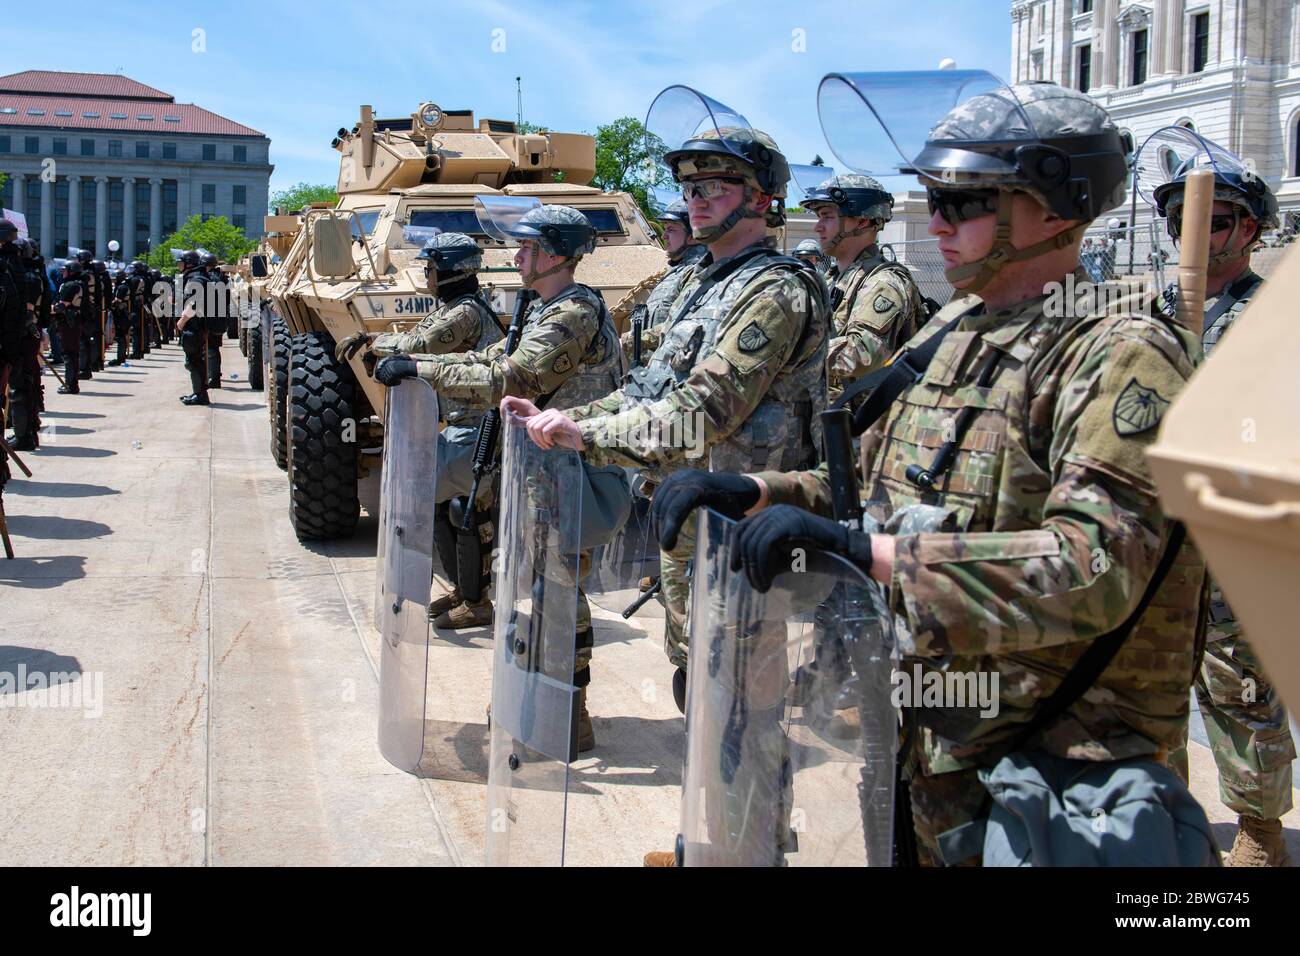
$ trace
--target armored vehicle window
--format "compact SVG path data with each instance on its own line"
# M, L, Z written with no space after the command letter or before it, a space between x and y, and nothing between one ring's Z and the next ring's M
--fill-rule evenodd
M371 235L381 211L380 209L356 210L356 219L351 220L351 230L353 238L362 238L358 228L358 221L365 236Z
M621 224L616 210L609 208L597 208L595 209L580 209L595 229L599 235L622 235L625 231Z
M478 237L486 236L473 210L447 209L415 209L410 212L409 225L413 227L435 228L445 232L457 232Z

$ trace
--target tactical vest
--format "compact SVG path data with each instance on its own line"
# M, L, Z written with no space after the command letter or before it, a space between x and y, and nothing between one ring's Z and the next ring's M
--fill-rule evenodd
M837 322L841 305L847 301L847 307L842 311L845 319L852 315L858 294L869 279L882 270L891 270L906 280L905 284L910 290L915 284L910 272L905 266L884 260L877 251L876 256L853 261L845 272L835 277L831 290L830 310L833 336L845 335L845 328ZM915 308L915 302L905 301L902 306Z
M799 260L762 248L736 269L715 282L713 275L730 260L695 269L700 284L687 283L673 304L673 314L663 340L644 366L632 370L623 391L625 409L659 400L685 380L702 359L713 352L721 326L747 286L771 269L793 270L803 280L819 309L824 308L825 285L812 269ZM748 472L769 469L788 471L811 467L820 449L820 412L825 407L827 337L821 333L821 340L799 364L782 370L740 428L710 448L708 457L686 462L685 466L720 471ZM818 334L817 309L812 309L793 355L799 356L809 337Z
M479 332L477 338L467 346L466 351L481 351L501 340L503 336L492 311L480 291L460 295L445 304L437 314L449 312L463 304L471 305L479 317ZM462 400L446 397L439 395L440 415L450 425L469 427L477 425L487 409L472 405Z
M656 285L647 298L646 303L646 328L653 327L666 321L670 315L671 307L687 278L691 269L706 253L705 247L698 245L690 245L686 249L681 260L670 268L666 275Z
M1202 337L1203 348L1207 358L1231 325L1237 320L1248 305L1250 300L1262 283L1262 278L1249 269L1244 275L1227 287L1207 309L1205 326Z
M550 396L546 407L561 410L589 403L617 391L624 374L624 363L622 349L611 317L600 293L587 286L575 283L555 298L543 304L539 298L531 304L525 325L540 316L542 310L572 298L582 298L597 309L600 317L598 333L593 337L579 364L577 372Z

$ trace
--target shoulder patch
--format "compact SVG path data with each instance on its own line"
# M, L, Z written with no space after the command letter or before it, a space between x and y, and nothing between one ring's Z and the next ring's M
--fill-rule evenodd
M755 321L751 321L747 327L740 332L737 341L741 351L748 353L758 352L770 343L771 339L767 332Z
M443 331L439 336L438 341L444 344L451 344L456 339L452 329L448 328Z
M894 307L894 301L884 294L877 294L874 301L873 306L874 310L878 313L883 313L887 312Z
M567 353L562 352L555 360L552 366L552 372L556 374L564 374L570 371L573 367L573 362Z
M1134 376L1117 397L1112 412L1112 421L1116 433L1121 436L1128 436L1142 433L1158 425L1171 401L1161 397L1155 389L1142 386Z

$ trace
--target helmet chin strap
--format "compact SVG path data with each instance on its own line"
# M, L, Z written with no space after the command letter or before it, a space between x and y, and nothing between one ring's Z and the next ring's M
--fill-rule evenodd
M1056 235L1024 248L1017 248L1012 241L1012 193L1004 190L998 193L997 221L992 248L988 254L980 259L945 270L945 277L955 288L958 283L974 276L973 281L962 289L963 292L978 293L1009 263L1029 260L1069 246L1078 240L1086 230L1088 223L1083 222Z
M1218 265L1238 259L1249 257L1256 243L1252 242L1245 244L1240 250L1232 251L1232 247L1237 238L1241 223L1241 207L1232 202L1233 226L1225 243L1224 250L1219 253L1210 255L1206 261L1209 266ZM1181 236L1175 235L1171 218L1167 227L1171 238L1181 245Z
M856 228L851 230L844 229L842 225L846 217L838 216L842 227L826 241L824 252L828 255L833 255L836 249L844 239L857 237L865 234L874 224L872 220L866 220Z
M525 288L533 289L536 281L540 279L556 273L566 268L572 267L576 268L576 260L572 258L564 258L555 265L545 270L539 271L531 271L521 274L521 279Z
M723 236L745 219L754 218L765 218L765 213L752 211L749 206L752 196L751 186L746 182L743 187L742 200L740 205L725 217L723 221L716 226L692 227L694 236L706 244L715 241Z

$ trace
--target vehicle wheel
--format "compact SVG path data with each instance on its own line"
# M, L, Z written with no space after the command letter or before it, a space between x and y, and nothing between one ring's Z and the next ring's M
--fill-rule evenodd
M262 357L261 329L260 325L245 331L247 349L246 354L248 362L247 380L252 390L261 391L264 387L264 381Z
M284 321L279 315L272 315L271 362L268 395L268 406L270 422L270 449L277 466L283 469L287 469L287 427L286 398L289 388L290 336Z
M334 539L353 533L359 516L356 436L346 433L355 426L356 381L349 367L334 358L334 340L325 332L312 332L293 336L288 400L289 438L290 520L299 539Z

